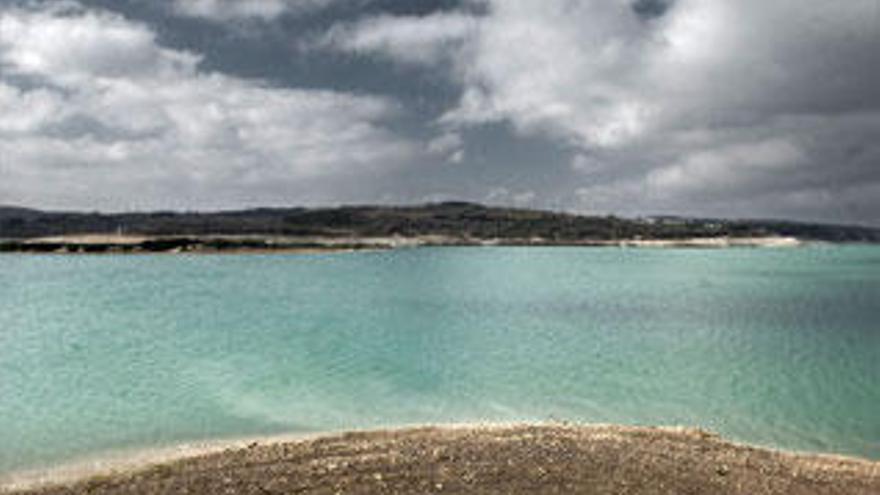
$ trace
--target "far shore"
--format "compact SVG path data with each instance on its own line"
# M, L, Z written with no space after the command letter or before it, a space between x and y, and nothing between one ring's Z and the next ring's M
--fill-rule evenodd
M802 246L805 242L793 237L768 236L764 237L716 237L669 239L561 240L542 238L492 238L488 239L432 235L412 237L393 236L387 237L302 237L257 235L249 236L228 236L222 235L188 236L176 235L156 236L85 234L27 239L0 240L0 253L63 254L145 254L156 253L179 254L209 254L322 253L367 250L382 250L406 247L455 246L533 246L613 247L656 248L698 248L703 249L756 247L781 248Z
M667 494L690 493L735 494L880 494L880 462L839 456L783 452L732 443L710 433L694 429L598 425L545 424L429 426L300 437L265 438L157 451L121 462L83 464L79 468L0 478L0 493L38 495L73 494L234 493L522 493Z

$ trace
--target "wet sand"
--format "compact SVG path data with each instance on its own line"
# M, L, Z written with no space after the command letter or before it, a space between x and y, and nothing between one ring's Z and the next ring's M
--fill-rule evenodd
M636 494L880 494L880 462L830 456L785 453L730 443L714 435L696 430L608 426L522 425L518 426L481 426L431 427L351 433L298 440L267 440L130 471L119 471L68 484L39 487L10 493L39 495L84 494L234 493L239 494L336 493L491 493L520 494L549 493Z

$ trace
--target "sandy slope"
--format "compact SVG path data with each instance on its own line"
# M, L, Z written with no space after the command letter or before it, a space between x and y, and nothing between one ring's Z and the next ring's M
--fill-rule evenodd
M108 475L66 486L45 487L23 494L88 494L231 493L258 494L308 493L523 493L660 494L880 494L880 462L824 456L795 455L736 445L700 431L608 426L563 426L559 425L431 428L351 433L293 442L266 442L155 466L139 471Z

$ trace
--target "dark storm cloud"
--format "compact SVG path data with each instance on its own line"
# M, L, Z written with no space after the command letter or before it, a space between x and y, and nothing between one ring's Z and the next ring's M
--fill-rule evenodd
M633 11L643 18L650 19L661 17L672 7L674 0L635 0L632 4Z

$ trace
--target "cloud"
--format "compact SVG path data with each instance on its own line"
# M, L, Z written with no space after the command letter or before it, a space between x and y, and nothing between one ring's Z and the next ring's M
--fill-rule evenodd
M807 159L803 150L787 140L777 138L760 142L731 145L716 149L695 152L685 157L681 162L651 171L646 180L651 186L669 193L679 194L694 191L716 194L724 190L736 190L752 184L759 186L766 183L775 175L793 170Z
M759 214L763 211L795 212L798 217L835 218L843 213L827 208L827 201L806 207L801 198L850 197L858 206L845 211L880 211L880 201L852 192L880 182L880 170L866 158L880 155L880 67L876 65L878 7L874 0L851 0L844 4L810 0L742 1L704 0L546 0L471 0L475 14L456 13L456 23L437 22L446 13L425 17L389 17L345 26L334 48L372 54L406 64L451 61L450 76L460 86L461 97L439 120L445 127L459 131L494 123L507 124L521 135L545 137L572 153L571 167L586 181L575 195L618 211L727 209L727 214ZM407 36L391 34L399 29L408 33L425 33L409 52ZM787 198L800 198L797 211ZM876 222L876 214L858 219ZM710 190L719 204L711 204Z
M151 28L111 13L66 3L0 9L0 143L0 154L3 158L0 200L45 206L103 208L213 207L284 200L298 191L314 191L314 184L372 176L408 162L421 147L391 132L385 124L400 111L393 102L383 98L330 91L281 88L200 69L199 55L161 46Z
M797 115L777 118L771 125L743 127L735 130L699 132L666 142L661 147L655 143L622 152L615 159L618 174L606 180L594 181L595 174L585 176L589 181L576 190L577 207L582 210L636 214L667 212L727 217L773 217L875 223L880 206L880 197L869 193L880 189L880 179L876 165L880 160L880 147L874 144L880 133L880 111L837 116Z
M151 73L161 77L193 71L200 58L188 52L164 49L156 43L155 33L145 26L128 22L119 16L89 14L82 7L70 2L41 4L43 10L6 9L0 22L2 52L0 56L5 70L13 73L52 77L54 82L62 84L74 84L85 79L103 77L110 78L137 77Z
M579 153L572 158L571 167L576 172L587 174L594 172L603 168L602 162L595 157L583 153Z
M507 120L526 132L543 130L610 145L640 130L642 114L651 111L640 99L627 97L617 83L582 84L600 77L613 80L626 76L634 57L651 36L626 38L642 29L639 17L627 6L622 7L619 2L596 1L576 2L553 1L539 3L514 0L502 2L486 2L490 7L488 15L460 12L435 14L422 17L381 16L335 27L325 37L323 45L345 51L378 55L402 62L434 64L447 57L457 62L454 71L465 89L460 104L446 115L444 122L452 124L471 124Z
M276 19L286 14L300 14L324 8L330 5L335 0L174 0L172 6L175 13L182 16L200 18L217 22L223 22L247 20L255 20L268 21Z
M650 19L662 17L669 9L674 2L674 0L635 0L632 4L632 8L634 12L646 19Z
M655 108L642 94L627 90L634 77L632 67L644 62L646 47L655 40L628 7L616 2L599 1L535 3L515 0L491 3L490 14L482 20L478 38L472 47L463 51L459 67L464 87L463 96L458 106L445 116L444 121L453 124L477 124L496 121L509 121L522 133L556 136L579 146L615 146L641 133Z
M430 141L427 146L427 151L433 155L443 157L447 162L454 163L460 163L464 160L465 154L464 145L464 141L460 133L453 132L447 132Z
M494 194L493 201L515 203L531 192L530 204L635 214L659 212L735 216L787 216L877 223L880 203L880 69L876 65L878 8L875 1L760 0L463 0L454 3L370 2L338 3L334 0L165 0L157 11L123 2L112 8L130 17L66 0L19 0L0 5L0 202L87 208L202 207L374 200L387 193L407 201L434 191L480 201L497 184L509 188L508 194ZM177 15L250 27L287 17L303 17L272 26L273 36L204 41L201 30L178 31L183 25L162 15ZM427 167L413 172L402 167L408 163L458 163L468 158L470 167ZM236 72L265 75L272 83L232 76ZM148 14L150 25L131 19ZM329 50L354 57L325 56ZM303 42L307 51L291 50Z
M457 12L442 12L420 17L406 17L383 15L363 19L356 22L336 25L318 41L316 46L361 54L386 56L392 59L409 63L437 63L456 51L464 40L473 35L478 25L478 19L471 15Z

